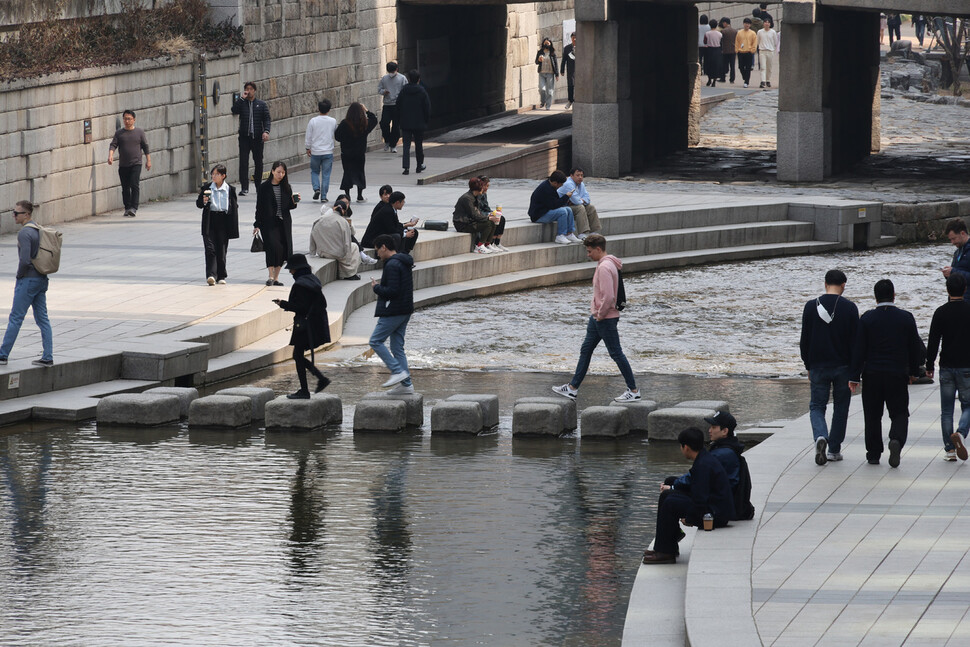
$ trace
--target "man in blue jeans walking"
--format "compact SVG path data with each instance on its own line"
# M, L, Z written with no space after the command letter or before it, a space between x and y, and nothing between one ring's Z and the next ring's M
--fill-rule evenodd
M636 401L641 399L631 367L621 348L617 327L620 314L617 308L617 296L619 284L618 270L622 268L622 262L616 257L606 253L606 239L600 234L591 234L583 241L589 259L597 263L593 279L593 294L591 308L591 315L588 320L586 336L581 348L579 360L573 378L569 383L551 389L556 393L575 400L580 386L588 370L593 351L602 339L605 344L610 356L617 365L626 383L627 390L614 400L618 402Z
M858 326L859 316L856 305L842 296L847 279L841 270L829 270L825 276L825 294L804 304L800 344L800 353L810 380L810 416L816 452L815 460L818 465L823 465L828 461L842 461L841 446L845 436L851 395L848 384L850 363ZM827 429L825 415L830 392L833 398L833 410L831 432Z
M955 461L957 457L964 461L968 459L968 452L964 442L970 428L970 345L967 341L967 333L970 329L970 302L964 300L967 282L962 274L951 273L945 282L949 301L936 310L931 321L927 352L926 369L927 375L932 378L934 373L934 364L941 344L939 377L941 404L941 426L945 453L943 461ZM961 415L955 432L953 429L954 401L958 393L961 404Z
M37 256L40 240L40 232L36 227L26 226L31 223L33 204L29 201L18 201L13 212L16 223L22 226L17 238L19 259L12 307L0 350L0 365L7 365L8 357L17 337L28 308L32 308L35 320L41 332L43 353L41 358L31 361L34 365L48 367L53 366L52 351L52 331L47 311L46 297L49 281L48 277L34 269L31 260Z
M413 387L404 350L406 328L414 309L413 297L412 267L414 263L412 256L397 251L398 241L393 235L383 234L376 237L373 243L378 257L385 263L380 283L372 279L372 288L377 296L376 315L378 322L369 341L369 345L391 371L391 376L381 387L391 387L388 394L414 394ZM390 337L390 351L383 343Z
M306 154L310 159L311 183L314 192L313 201L320 200L322 204L328 202L327 195L329 188L333 161L334 143L334 134L337 127L337 121L328 115L331 108L331 103L327 98L318 102L318 109L320 114L311 119L307 127L305 141Z

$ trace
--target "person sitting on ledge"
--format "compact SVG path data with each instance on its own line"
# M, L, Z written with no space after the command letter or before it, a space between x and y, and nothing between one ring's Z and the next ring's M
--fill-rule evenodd
M566 175L561 170L556 170L534 190L530 200L528 215L533 223L543 223L556 222L558 228L555 243L560 244L578 243L582 242L575 234L575 222L572 210L566 204L568 197L560 197L556 191L566 182Z
M477 200L477 205L480 211L483 215L492 219L496 224L495 230L491 244L493 251L506 252L511 251L500 243L505 230L506 219L502 213L501 205L499 205L493 210L489 205L487 197L487 193L490 183L490 179L485 175L481 175L477 177L482 183L482 190Z
M417 218L412 218L407 224L402 224L399 220L399 213L405 203L405 196L402 192L396 191L390 194L387 203L381 203L375 210L361 240L363 248L374 248L374 242L377 237L383 234L397 236L400 243L399 249L403 253L410 255L419 235L415 227L418 222Z
M468 182L469 191L465 193L458 199L453 212L453 223L457 232L471 233L475 246L475 252L482 254L491 254L501 250L493 250L491 243L494 236L496 224L495 219L486 214L482 214L478 207L478 199L482 191L482 181L478 178L473 176Z
M589 233L599 233L601 227L596 208L591 203L589 194L584 181L584 169L575 166L571 171L564 184L557 191L560 196L568 198L568 206L572 209L579 237L583 241Z
M662 564L675 563L679 553L678 542L682 537L679 522L689 526L702 526L704 514L712 514L714 527L724 527L735 515L731 488L728 476L720 462L704 448L703 434L699 429L692 427L679 432L678 439L683 457L693 462L690 471L690 486L686 489L671 489L668 485L662 486L662 501L657 512L656 532L653 549L646 550L642 560L644 564Z
M361 263L358 245L353 242L354 234L353 226L346 214L349 205L339 200L334 203L332 208L326 205L321 208L321 217L312 224L309 249L310 255L338 260L338 278L345 280L360 280L358 269Z

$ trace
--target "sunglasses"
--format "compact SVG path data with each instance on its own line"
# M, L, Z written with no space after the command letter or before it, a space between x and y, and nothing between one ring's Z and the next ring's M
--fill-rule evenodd
M25 215L29 212L23 211L21 211L13 210L14 215L17 216L21 215Z

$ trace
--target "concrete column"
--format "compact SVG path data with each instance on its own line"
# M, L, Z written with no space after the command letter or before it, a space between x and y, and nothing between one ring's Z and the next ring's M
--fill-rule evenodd
M597 21L577 20L577 41L587 54L577 59L575 101L573 108L573 160L575 165L583 167L588 175L603 177L619 177L621 171L629 168L629 155L625 161L621 152L623 138L630 139L630 113L621 116L620 100L630 98L622 95L623 89L619 76L620 64L620 31L618 23L612 20Z
M824 73L823 69L824 25L820 23L791 23L785 20L784 46L781 53L780 70L779 104L777 119L777 167L779 180L799 182L820 181L826 174L826 153L828 141L823 106Z
M691 146L698 144L700 140L701 98L701 81L702 73L699 60L699 49L696 43L696 38L699 22L699 12L695 4L686 8L686 15L674 23L687 32L686 60L686 69L688 94L687 101L687 144Z

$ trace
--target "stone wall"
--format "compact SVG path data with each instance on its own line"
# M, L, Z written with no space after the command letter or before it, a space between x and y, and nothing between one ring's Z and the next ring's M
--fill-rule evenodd
M943 231L949 220L960 217L970 224L970 199L966 198L950 201L919 203L887 203L882 205L882 234L895 236L900 243L920 243L947 240Z

